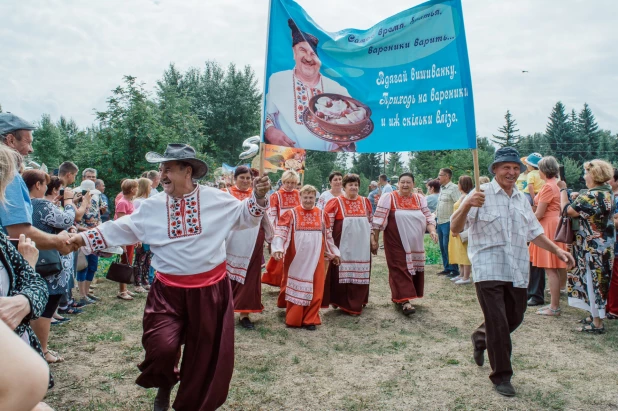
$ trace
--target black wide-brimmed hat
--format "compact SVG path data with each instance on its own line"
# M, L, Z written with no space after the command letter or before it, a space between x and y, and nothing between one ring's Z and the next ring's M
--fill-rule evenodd
M292 47L299 43L303 42L307 42L311 47L316 55L318 54L317 50L317 46L319 41L316 37L310 34L305 32L301 32L296 24L293 19L288 19L288 25L292 32Z
M190 164L193 170L192 178L199 179L203 177L207 174L208 170L207 164L203 161L197 158L195 149L186 144L178 143L172 143L167 146L165 151L162 155L155 152L149 152L144 156L149 163L160 163L170 161L181 161Z
M498 149L495 153L494 161L489 165L488 169L491 174L495 174L493 170L493 166L499 163L510 162L519 164L520 168L522 172L527 168L522 162L520 158L519 152L514 148L510 147L505 147Z

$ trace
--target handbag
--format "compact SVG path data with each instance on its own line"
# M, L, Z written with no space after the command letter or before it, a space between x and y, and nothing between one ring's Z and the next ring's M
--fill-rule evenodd
M112 262L110 266L106 275L106 279L116 282L120 283L129 284L133 283L134 269L132 265L128 264L124 264L120 262L120 256L118 256L116 261Z
M571 219L567 215L567 209L569 205L566 205L563 210L557 227L555 232L554 241L567 244L572 244L574 240L574 233L572 228Z
M59 274L63 268L59 252L56 250L39 250L39 256L37 262L35 266L35 271L42 277L47 277Z
M82 251L79 251L78 254L77 258L76 271L81 271L85 270L88 266L88 262L85 255Z

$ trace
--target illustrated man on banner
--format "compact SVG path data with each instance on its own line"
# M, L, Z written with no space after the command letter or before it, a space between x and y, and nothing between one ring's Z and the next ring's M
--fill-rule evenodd
M349 96L347 89L330 79L320 74L321 62L317 54L318 39L313 35L300 31L293 20L289 18L288 23L292 33L292 42L293 56L296 63L294 69L274 73L270 76L268 92L266 96L266 108L267 114L264 128L266 142L275 145L323 151L335 150L337 146L322 140L311 134L305 126L303 120L303 113L308 106L309 101L315 94L332 93Z

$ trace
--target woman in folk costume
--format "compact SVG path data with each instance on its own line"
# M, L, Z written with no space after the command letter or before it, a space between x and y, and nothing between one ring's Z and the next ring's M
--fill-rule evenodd
M249 313L260 313L264 310L261 301L261 269L264 241L272 242L273 230L268 219L262 218L261 225L246 230L230 232L226 240L226 265L228 277L232 280L232 288L234 300L234 311L240 314L240 323L243 328L254 329L254 325L249 318ZM241 201L252 196L252 181L258 174L257 170L252 170L245 166L238 166L234 173L235 184L229 190L230 194Z
M321 324L319 313L324 290L325 276L325 258L332 259L333 265L339 265L340 261L338 248L334 244L330 231L330 224L328 216L321 210L315 206L317 190L312 185L306 185L300 190L301 200L301 205L285 212L278 221L272 245L273 257L278 261L284 260L284 271L286 311L286 325L290 327L304 327L309 330L315 330L317 325Z
M371 255L370 242L371 236L372 208L368 199L358 195L360 184L360 177L355 174L348 174L343 179L344 194L330 200L324 210L330 221L334 242L341 254L341 263L338 267L332 263L328 268L324 295L321 308L327 308L329 304L340 308L347 313L354 315L360 315L363 307L368 301L371 264Z
M436 224L435 220L428 207L425 197L412 191L414 187L414 176L410 173L404 173L399 177L398 190L381 195L373 220L373 236L371 240L371 246L373 253L377 252L380 231L384 231L384 247L389 273L389 281L393 302L401 304L404 315L409 315L415 312L411 300L423 297L424 285L424 266L425 262L424 235L427 229L433 241L437 243Z
M299 177L297 173L291 170L284 172L281 178L282 183L281 188L270 196L270 205L268 217L272 226L276 229L279 218L288 210L300 205L300 198L299 193L296 187L299 182ZM277 287L281 287L280 297L278 301L278 307L285 308L285 301L282 296L286 285L282 284L283 272L283 262L275 260L271 257L266 266L266 271L262 277L262 283Z
M323 210L328 202L332 199L338 197L343 194L342 188L342 184L343 176L341 172L337 171L333 171L329 176L329 184L331 187L331 189L326 191L320 195L317 203L317 207Z

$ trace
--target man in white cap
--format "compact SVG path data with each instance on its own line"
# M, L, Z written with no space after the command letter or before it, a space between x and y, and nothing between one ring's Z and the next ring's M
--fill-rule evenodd
M241 230L259 225L268 205L266 194L270 188L268 177L257 177L253 182L253 196L241 201L215 188L197 185L193 182L207 174L207 165L197 158L194 148L184 144L169 144L163 155L151 152L147 153L146 160L152 163L160 163L161 181L165 194L146 199L134 213L106 223L72 238L71 243L92 252L114 245L125 245L140 242L149 244L154 254L152 264L156 270L156 278L147 297L143 323L144 330L142 342L146 352L144 361L138 366L142 372L136 383L144 388L159 387L154 406L155 411L168 409L172 387L180 380L180 385L173 405L175 410L213 410L221 406L226 400L234 365L234 318L232 288L226 273L226 256L225 239L232 230ZM177 364L184 343L183 360L179 371Z

